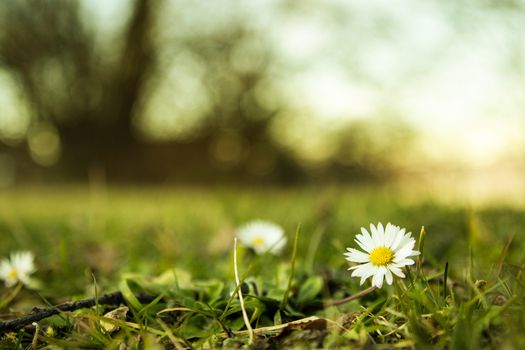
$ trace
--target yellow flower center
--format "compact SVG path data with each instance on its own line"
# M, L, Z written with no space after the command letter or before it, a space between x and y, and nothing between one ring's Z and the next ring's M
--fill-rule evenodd
M264 238L260 236L256 236L253 240L254 247L255 246L264 246L265 242Z
M370 254L370 260L372 264L379 266L383 266L389 264L393 259L394 255L393 251L383 245L372 250Z
M13 280L18 280L18 276L19 276L18 272L15 268L11 268L9 272L8 273L8 277Z

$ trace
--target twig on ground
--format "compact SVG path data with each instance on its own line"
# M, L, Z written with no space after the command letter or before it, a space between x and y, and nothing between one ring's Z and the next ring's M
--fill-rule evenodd
M113 293L105 294L97 298L89 298L76 301L63 303L55 306L42 308L35 307L30 314L21 317L6 321L0 321L0 334L8 332L15 332L33 323L65 311L72 311L84 308L90 308L94 306L98 303L100 305L118 305L124 303L125 300L121 292L115 292ZM142 302L147 303L153 301L156 297L144 294L141 294L136 297Z

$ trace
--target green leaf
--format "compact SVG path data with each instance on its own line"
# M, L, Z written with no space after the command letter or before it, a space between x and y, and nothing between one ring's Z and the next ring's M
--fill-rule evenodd
M311 276L302 284L299 290L296 301L299 304L304 304L312 301L318 296L322 289L324 285L323 279L319 276Z
M275 314L274 315L274 325L278 325L282 324L282 318L280 310L277 310Z

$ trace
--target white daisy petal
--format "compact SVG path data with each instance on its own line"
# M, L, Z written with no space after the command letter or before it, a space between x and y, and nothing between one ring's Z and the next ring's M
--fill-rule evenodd
M361 227L361 231L362 235L366 236L371 237L370 233L363 227Z
M398 247L400 243L404 236L404 235L399 232L397 232L393 241L390 247L392 250L396 250Z
M403 278L407 277L405 275L400 268L396 267L389 267L389 270L394 274L399 277Z
M399 227L398 226L395 232L394 237L391 244L391 248L394 250L395 250L403 238L406 230L404 228L402 229ZM397 246L394 245L398 244L397 245Z
M4 259L0 262L0 275L4 275L5 274L10 270L11 266L11 265L9 261L10 260Z
M361 277L360 281L360 285L363 285L366 280L370 277L374 275L376 273L376 269L368 269L359 277Z
M351 276L354 277L360 277L367 274L371 273L373 274L376 270L377 268L372 265L373 264L367 263L365 264L364 264L356 266L356 268L353 272Z
M382 240L378 230L373 224L370 224L371 236L375 246L381 246L382 244Z
M373 285L379 288L381 288L383 284L383 280L385 273L386 269L383 267L381 268L379 268L373 277L372 282Z
M390 247L392 244L394 237L395 239L395 234L397 231L396 227L394 226L390 223L389 222L386 226L385 231L385 239L384 244L386 247Z
M369 236L368 238L358 234L354 240L363 250L369 253L375 247L371 238Z
M401 248L396 251L395 252L396 257L399 261L399 259L403 259L411 255L413 251L413 247L415 242L412 242Z
M414 260L410 259L406 259L402 260L396 263L402 266L411 265L415 264Z
M390 268L396 268L400 269L404 267L405 265L406 267L406 265L394 262L390 264L389 267Z
M388 269L386 269L385 275L387 284L390 285L392 285L393 281L393 277L392 272Z
M369 255L355 249L350 248L348 252L346 253L345 254L347 260L353 262L362 263L370 261Z
M406 234L399 232L398 236L395 242L393 243L391 248L394 250L396 250L408 243L412 238L411 239L411 234L410 232Z
M356 239L360 240L361 242L362 243L372 249L375 247L374 241L373 240L366 230L365 229L365 233L359 234L356 235Z
M415 239L406 235L405 235L403 239L402 239L400 243L401 243L397 248L397 250L405 249L409 246L411 250L414 247L416 242Z
M380 242L380 245L383 246L385 245L385 230L382 224L383 223L378 223L377 228L377 230Z

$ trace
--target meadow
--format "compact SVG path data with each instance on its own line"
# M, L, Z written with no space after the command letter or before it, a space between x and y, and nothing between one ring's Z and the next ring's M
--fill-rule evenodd
M0 347L19 349L97 348L118 349L252 348L257 349L287 348L410 349L442 348L449 349L524 349L525 345L523 229L525 225L523 208L493 204L481 206L438 202L431 196L406 196L402 191L380 186L268 188L254 189L246 188L108 187L95 185L88 188L76 186L44 187L4 190L0 193L0 257L7 258L12 251L28 250L34 252L37 271L32 276L39 282L37 286L0 287L0 316L4 323L68 301L92 299L94 306L65 311L12 330L5 329L0 336ZM404 270L407 277L348 302L343 299L369 288L370 280L360 287L359 279L350 277L349 264L343 256L346 247L358 248L354 240L361 227L389 221L412 232L422 254L417 264ZM257 254L241 245L236 249L244 306L238 301L233 258L236 227L255 219L263 219L279 224L285 231L288 242L280 254ZM247 330L240 306L245 307L254 334ZM104 297L116 291L121 299L106 303Z

